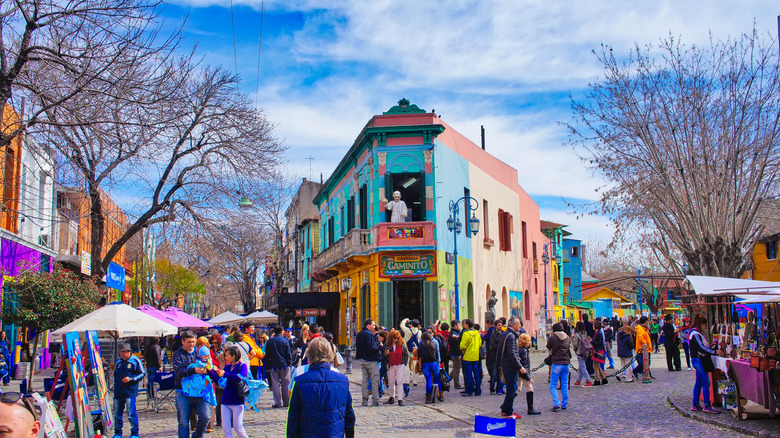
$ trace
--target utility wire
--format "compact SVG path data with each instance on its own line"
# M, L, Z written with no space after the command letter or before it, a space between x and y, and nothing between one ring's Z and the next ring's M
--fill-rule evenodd
M233 39L234 51L234 58L235 74L238 74L237 59L237 51L236 44L235 27L233 7L233 2L232 0L230 1L231 19L231 23Z

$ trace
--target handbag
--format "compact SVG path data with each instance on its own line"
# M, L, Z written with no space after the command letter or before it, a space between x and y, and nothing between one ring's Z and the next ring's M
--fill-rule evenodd
M440 369L439 375L439 379L443 391L449 391L450 389L450 385L449 383L451 379L447 374L444 369Z
M239 396L246 397L250 394L250 389L248 385L244 379L240 379L237 384Z
M715 367L711 357L711 355L707 354L702 357L700 357L700 360L705 371L705 372L709 373L714 371Z

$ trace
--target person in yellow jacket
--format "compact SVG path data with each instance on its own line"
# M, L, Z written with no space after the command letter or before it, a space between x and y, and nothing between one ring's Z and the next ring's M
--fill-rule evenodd
M465 318L462 322L463 330L460 337L460 348L463 352L462 360L465 384L465 390L461 395L467 397L481 395L481 379L482 375L481 364L479 353L482 342L480 334L474 327L473 321Z
M250 359L250 367L252 378L254 379L258 378L258 371L262 363L261 359L265 356L262 350L255 342L254 335L255 328L253 323L248 322L243 325L244 332L243 341L249 345L255 353L254 357Z
M651 373L649 372L650 360L650 352L652 347L652 343L648 327L648 318L645 316L641 316L636 328L636 352L639 356L638 364L634 371L635 376L641 371L644 376L643 383L651 383Z

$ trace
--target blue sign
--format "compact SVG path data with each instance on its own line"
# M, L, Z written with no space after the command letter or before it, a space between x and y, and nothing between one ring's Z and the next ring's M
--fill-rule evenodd
M475 420L474 432L476 433L494 436L509 437L516 437L516 419L512 418L498 418L476 415Z
M106 283L107 287L124 291L125 289L125 278L126 272L125 268L118 264L110 261L106 276Z

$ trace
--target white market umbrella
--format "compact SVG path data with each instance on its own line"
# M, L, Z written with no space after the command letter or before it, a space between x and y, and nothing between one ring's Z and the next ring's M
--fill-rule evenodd
M222 322L223 324L227 323L232 324L242 324L248 322L255 324L272 324L278 322L278 317L277 315L265 310L261 311L256 311L248 315L243 317L239 316L235 319Z
M228 323L241 319L242 317L230 311L225 311L227 312L222 313L207 321L209 323L213 325L222 325Z
M52 336L60 336L69 332L84 332L88 330L96 330L100 334L110 336L114 338L133 337L155 337L178 333L177 327L146 314L126 304L114 302L100 308L53 332Z
M694 290L696 295L718 296L733 295L760 295L772 292L780 289L780 282L759 281L755 280L728 278L705 276L697 276L689 275L685 277L690 283Z

